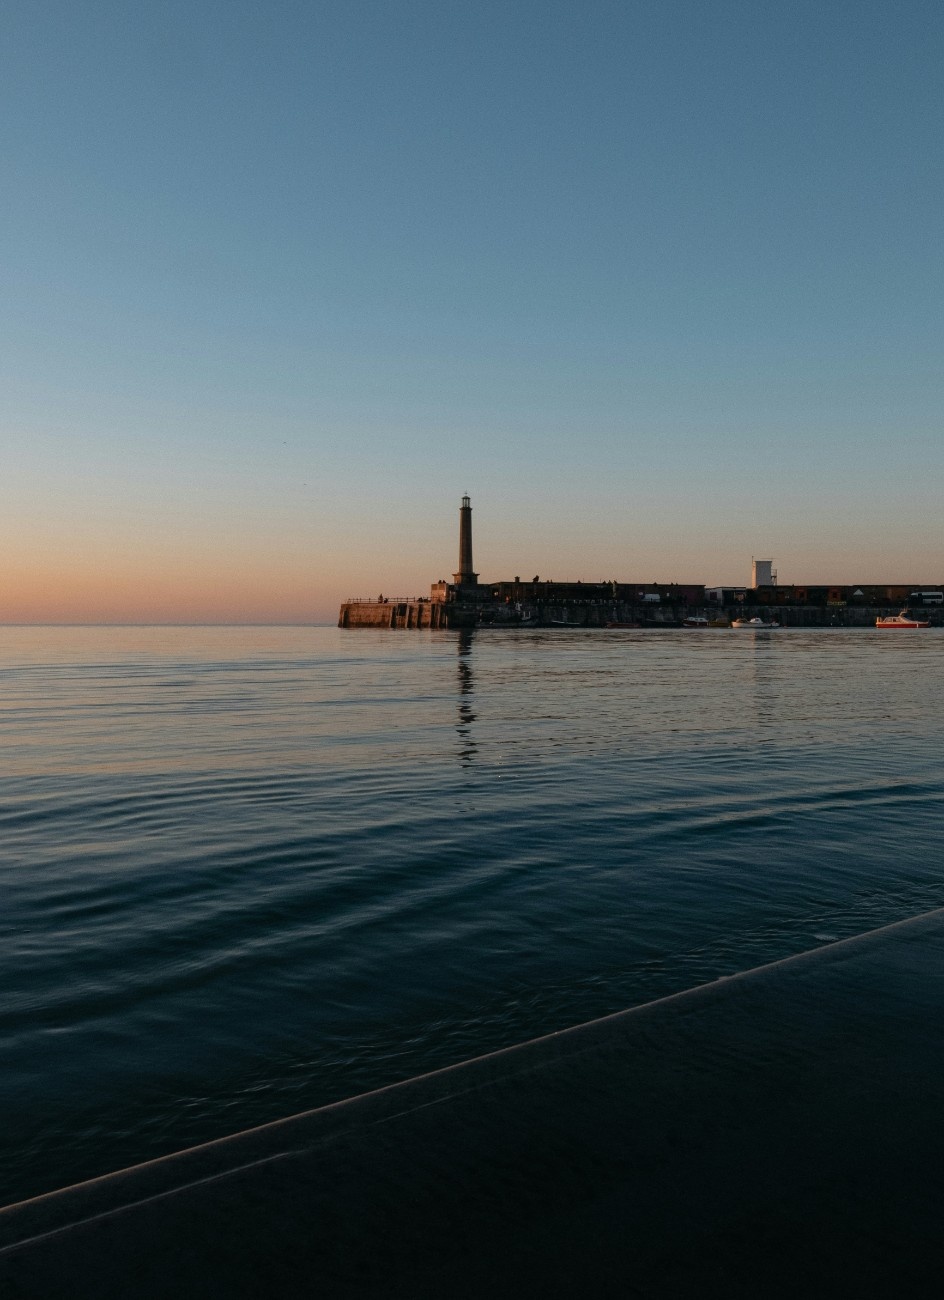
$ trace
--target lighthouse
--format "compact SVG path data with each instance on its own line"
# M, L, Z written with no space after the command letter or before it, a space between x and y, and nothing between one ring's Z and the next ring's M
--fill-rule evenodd
M472 544L472 511L469 495L463 495L460 510L459 543L459 569L453 576L454 583L459 586L473 586L477 584L478 575L473 571Z

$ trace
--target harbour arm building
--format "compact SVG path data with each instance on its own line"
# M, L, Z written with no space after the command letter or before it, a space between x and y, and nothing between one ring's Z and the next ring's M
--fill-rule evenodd
M944 583L831 585L779 585L772 560L752 560L752 585L742 587L608 580L600 582L557 582L536 576L481 583L473 565L472 505L466 494L459 505L459 565L450 582L442 578L432 584L429 596L354 597L341 604L338 626L347 629L374 628L398 629L565 626L570 627L604 627L615 624L659 628L681 627L685 619L697 614L721 626L748 607L755 613L769 610L782 624L792 626L872 626L876 616L911 604L929 608L932 623L944 623Z

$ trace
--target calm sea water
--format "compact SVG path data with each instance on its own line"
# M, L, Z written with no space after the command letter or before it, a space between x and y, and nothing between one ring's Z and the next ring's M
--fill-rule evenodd
M332 628L0 628L0 889L0 1178L0 1204L371 1088L944 904L944 632L608 632L344 633Z

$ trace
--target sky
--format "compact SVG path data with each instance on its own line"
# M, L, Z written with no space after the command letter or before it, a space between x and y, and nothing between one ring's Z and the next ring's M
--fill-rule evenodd
M0 622L331 622L348 595L419 594L457 567L459 498L472 496L476 567L483 577L747 583L752 555L774 558L782 582L942 582L944 211L944 5L919 0L567 0L6 0L0 25Z

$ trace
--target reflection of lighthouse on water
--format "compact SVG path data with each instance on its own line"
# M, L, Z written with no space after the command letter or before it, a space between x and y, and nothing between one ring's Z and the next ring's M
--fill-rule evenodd
M471 655L474 634L471 629L463 629L458 632L457 650L458 654L458 673L459 695L457 733L460 738L459 758L462 766L468 766L476 756L476 742L472 734L471 724L476 720L476 714L472 706L473 678Z

